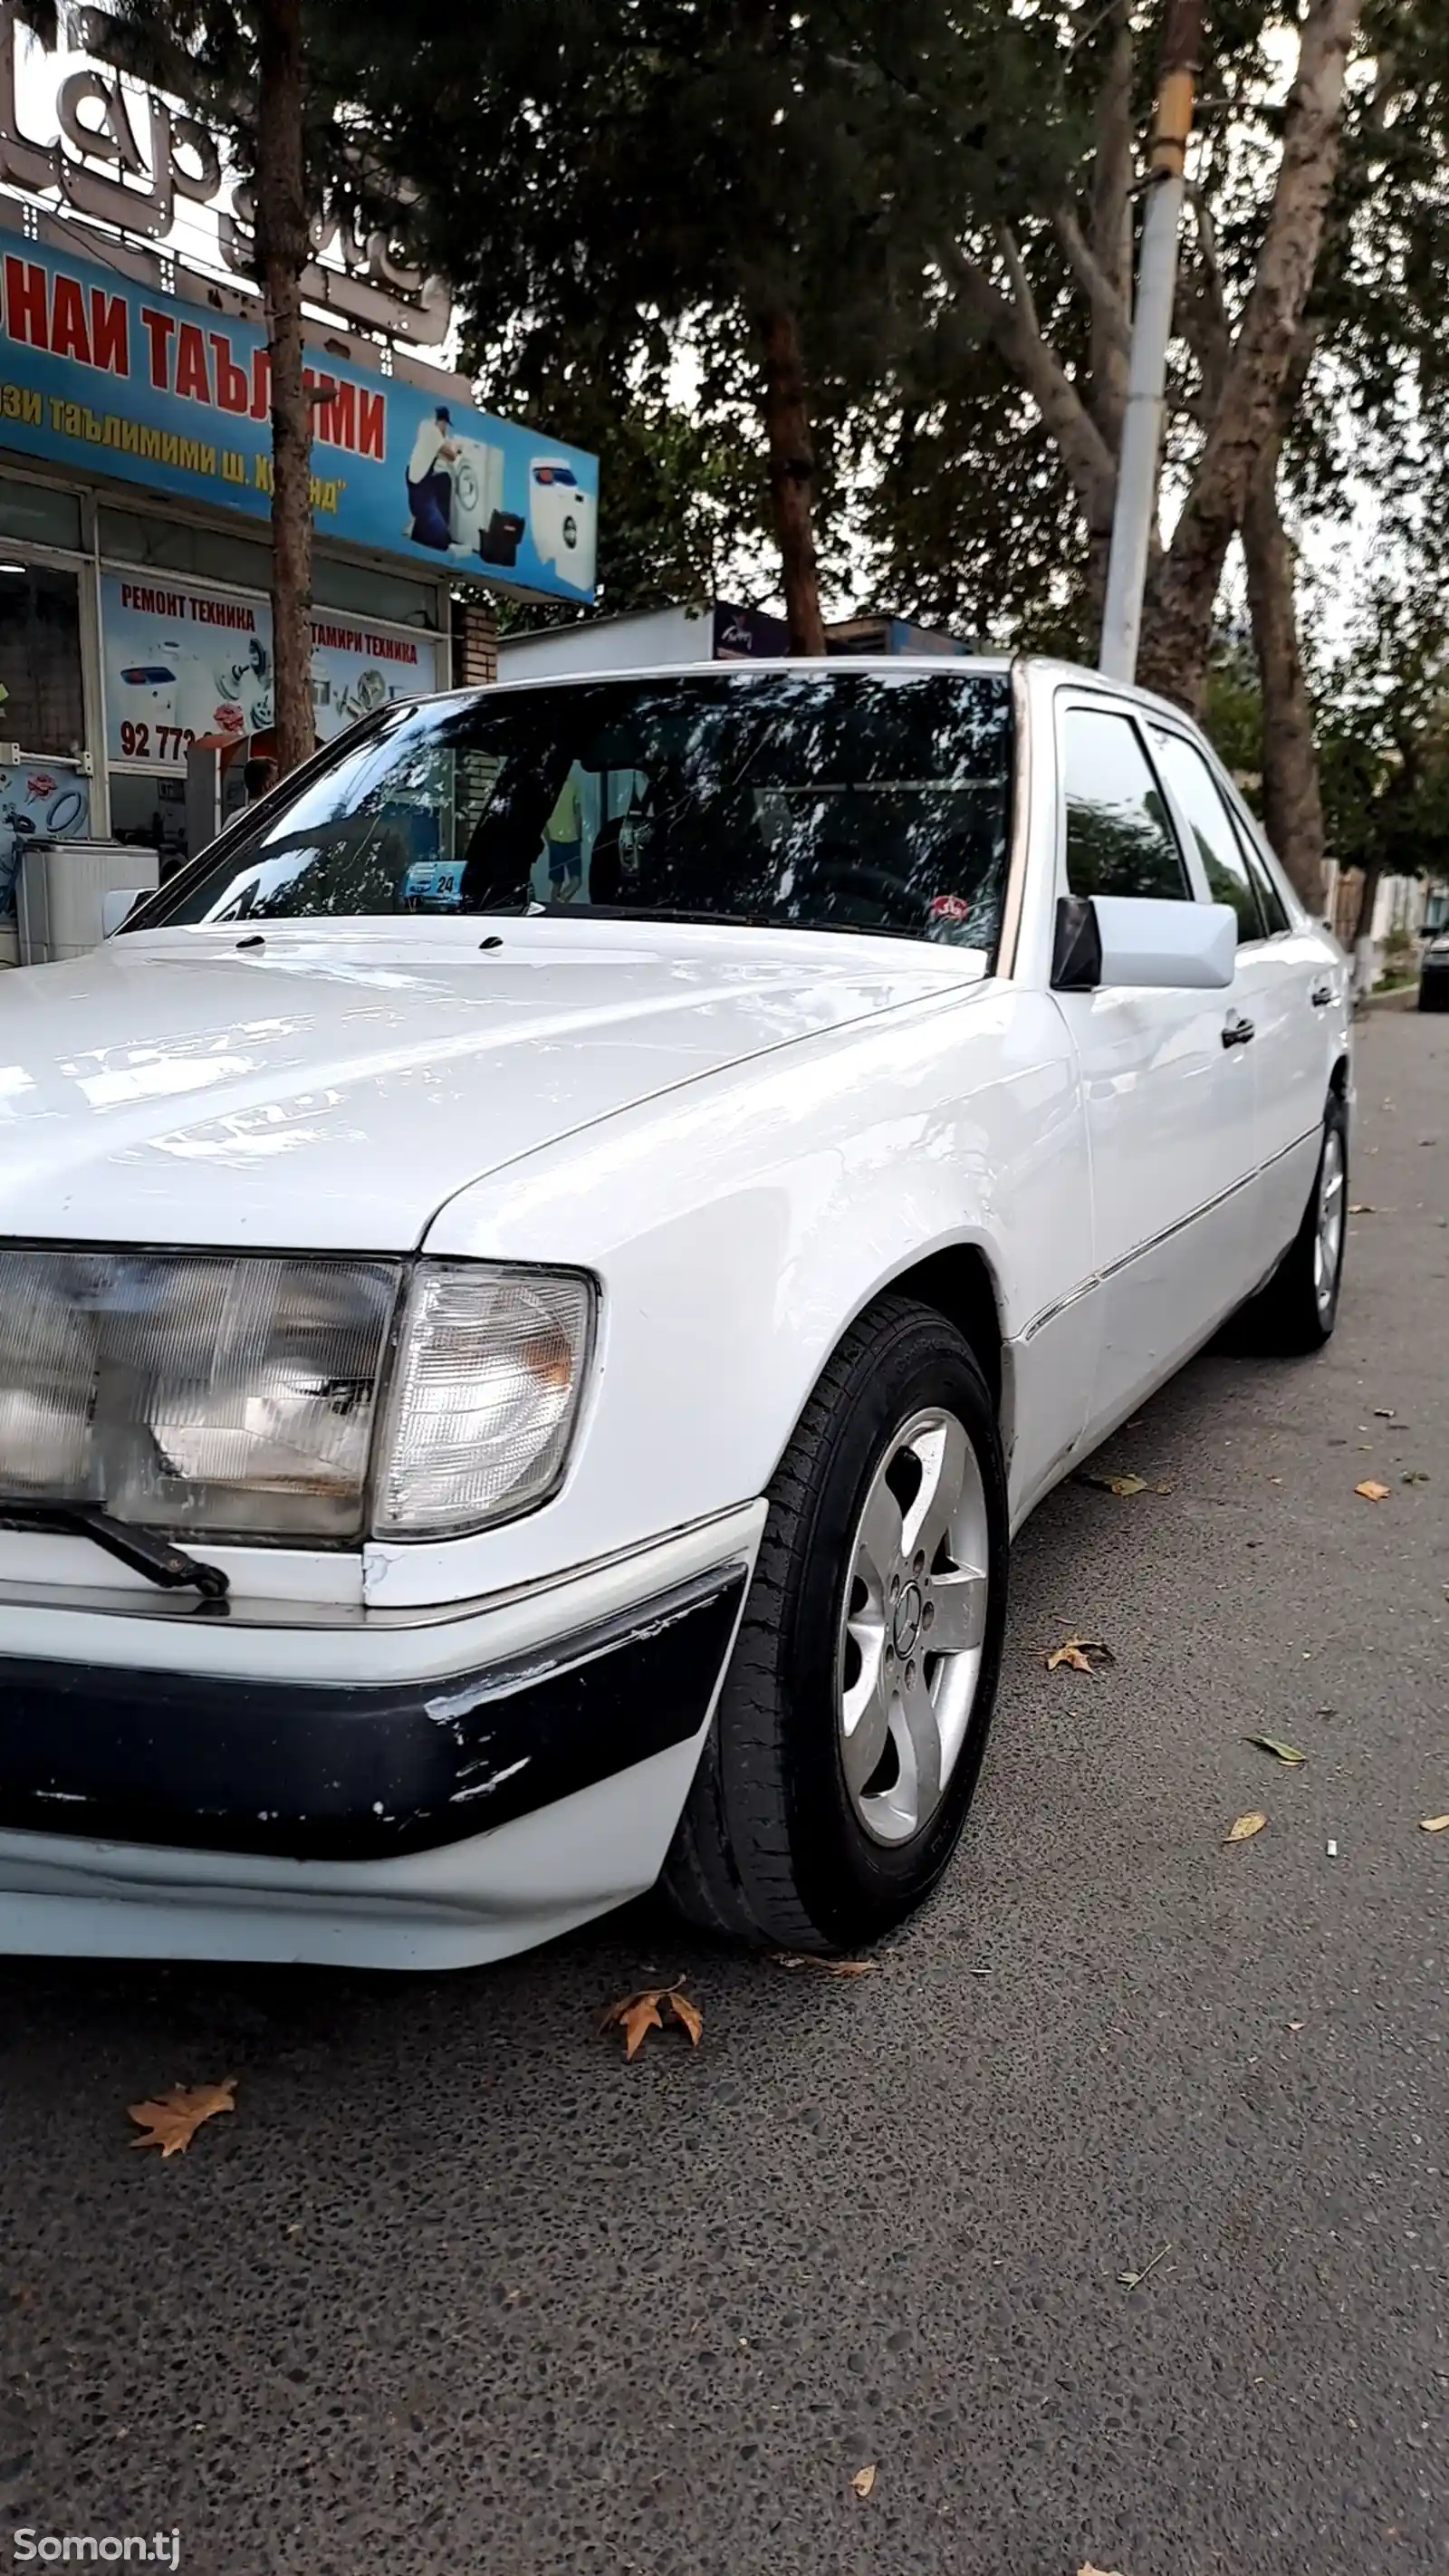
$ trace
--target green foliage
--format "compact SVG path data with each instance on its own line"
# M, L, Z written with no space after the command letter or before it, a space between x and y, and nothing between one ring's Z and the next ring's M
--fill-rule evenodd
M1228 770L1255 810L1260 810L1263 749L1263 717L1261 687L1249 637L1233 632L1221 636L1210 664L1204 713L1205 729Z
M1377 874L1444 873L1449 866L1449 533L1431 528L1420 509L1396 527L1386 566L1369 582L1347 646L1323 675L1320 757L1331 854L1343 865Z
M765 517L757 428L759 321L773 307L796 315L807 373L817 467L814 494L825 565L858 582L859 552L842 476L868 445L872 409L920 336L925 246L973 204L986 222L1024 192L1039 191L1076 143L1036 111L1057 45L1052 18L1003 12L989 0L808 0L563 0L542 19L530 0L505 0L483 18L432 16L409 36L415 60L402 80L391 63L358 75L376 150L421 192L416 216L430 256L452 279L465 315L469 357L500 408L543 406L561 430L580 407L559 399L571 384L658 420L679 407L678 348L688 343L693 418L716 478L705 513L674 484L675 529L645 543L645 553L693 565L717 525L725 551L745 549ZM604 476L600 541L626 559L642 532L629 497L632 531L612 529L618 481Z

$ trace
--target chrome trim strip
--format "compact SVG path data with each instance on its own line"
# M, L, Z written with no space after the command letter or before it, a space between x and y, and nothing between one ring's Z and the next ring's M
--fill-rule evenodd
M504 1610L522 1601L545 1601L560 1588L639 1558L730 1521L751 1506L747 1501L658 1533L643 1543L634 1543L503 1590L445 1602L388 1607L365 1604L278 1599L233 1591L224 1605L199 1605L194 1597L142 1587L114 1588L91 1584L0 1579L0 1608L55 1610L213 1627L366 1633L438 1627Z
M1030 1341L1063 1313L1093 1292L1100 1284L1100 1274L1094 1272L1031 1319L1018 1338L1024 1344Z
M750 1565L738 1557L638 1602L628 1610L594 1622L540 1648L507 1659L441 1689L425 1702L427 1716L444 1725L483 1705L520 1694L547 1680L561 1678L589 1663L666 1630L738 1584L742 1603Z
M1102 1268L1094 1271L1030 1320L1017 1339L1026 1344L1058 1316L1107 1281L1187 1229L1273 1168L1277 1163L1319 1137L1321 1129L1316 1126L1303 1132L1249 1173Z

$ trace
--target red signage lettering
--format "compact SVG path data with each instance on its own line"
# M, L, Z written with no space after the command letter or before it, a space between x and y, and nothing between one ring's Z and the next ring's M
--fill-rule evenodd
M179 327L174 390L179 397L209 405L212 399L203 333L195 323L183 321Z

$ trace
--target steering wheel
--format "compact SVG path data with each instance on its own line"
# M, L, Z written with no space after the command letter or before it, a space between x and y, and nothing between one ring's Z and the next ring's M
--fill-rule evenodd
M815 874L813 891L856 900L880 909L891 926L914 930L923 929L927 918L926 898L886 870L848 859L834 860L823 858Z

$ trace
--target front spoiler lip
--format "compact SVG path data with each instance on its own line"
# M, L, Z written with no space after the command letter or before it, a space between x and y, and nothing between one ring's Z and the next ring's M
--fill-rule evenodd
M735 1557L543 1644L460 1673L418 1681L305 1683L9 1657L0 1661L6 1724L0 1758L0 1826L157 1847L260 1853L298 1860L379 1860L464 1840L547 1806L699 1734L708 1716L738 1623L751 1568Z

